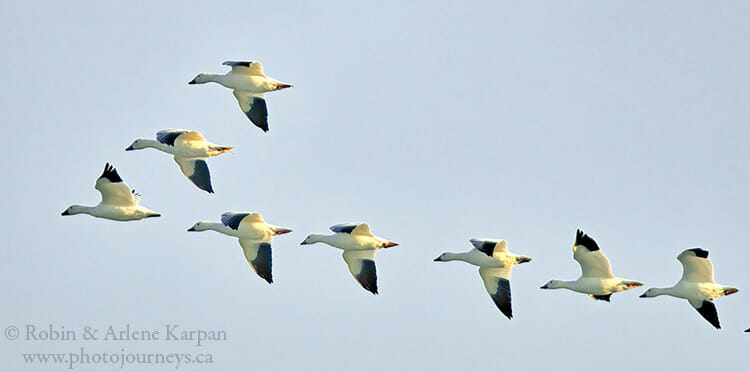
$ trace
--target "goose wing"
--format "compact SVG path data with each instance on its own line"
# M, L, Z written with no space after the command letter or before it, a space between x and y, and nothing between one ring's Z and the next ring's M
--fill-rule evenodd
M268 118L268 112L264 93L253 93L237 90L233 90L233 94L237 100L242 111L253 124L265 132L269 130L267 118Z
M353 276L360 284L364 289L374 294L378 294L376 268L374 260L375 250L355 250L353 251L344 251L343 258Z
M512 267L497 268L493 267L491 268L480 268L479 273L484 283L486 289L488 293L497 307L507 318L511 319L512 317L510 278Z
M611 264L607 258L601 251L595 241L581 230L577 230L576 241L574 245L574 259L578 262L581 267L582 273L582 277L601 278L614 278L611 268Z
M682 252L677 258L683 266L683 273L681 281L702 282L715 283L712 263L708 258L708 251L700 248L692 248Z
M97 180L95 184L95 189L99 191L102 197L102 204L108 204L125 207L130 206L136 206L137 202L133 192L122 180L113 166L108 163L106 163L103 173Z
M221 215L221 222L226 226L234 230L239 230L239 229L243 223L248 223L265 222L259 212L226 212Z
M334 225L329 228L332 231L336 233L347 233L355 235L373 236L367 223L346 223Z
M182 173L196 186L202 190L210 193L214 192L212 188L209 169L205 160L205 158L184 158L175 156L174 159L179 166Z
M269 284L273 282L272 275L272 253L270 241L265 240L261 241L252 239L238 239L246 259L256 274L268 282Z
M265 77L261 63L256 61L226 61L222 63L224 65L232 67L232 74L240 74L261 76Z
M695 301L689 300L690 304L696 309L701 316L705 319L713 326L717 329L721 328L717 310L715 305L712 300Z
M508 253L508 246L506 240L488 239L480 239L474 238L469 240L475 248L481 252L491 257L504 253Z

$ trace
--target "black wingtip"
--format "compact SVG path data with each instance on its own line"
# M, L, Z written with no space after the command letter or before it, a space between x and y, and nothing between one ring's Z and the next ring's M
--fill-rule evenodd
M476 249L490 257L493 257L494 251L495 247L496 248L497 244L496 242L486 241L482 243L482 245Z
M377 278L376 269L374 261L370 260L363 260L359 275L355 276L356 279L364 289L370 292L375 295L379 294L378 293Z
M499 278L498 281L498 287L495 293L491 297L496 306L500 311L504 315L509 319L512 319L513 315L512 313L511 298L511 294L510 283L507 279Z
M189 178L194 185L200 189L205 191L209 193L214 193L211 182L210 172L207 163L203 160L196 160L194 163L194 173Z
M714 302L704 300L701 307L696 309L709 323L717 329L721 329L717 311Z
M591 252L599 250L598 244L590 236L585 233L580 229L577 229L576 235L575 246L583 246L587 248Z
M252 261L250 263L256 273L269 284L273 284L272 271L272 252L271 245L265 242L259 244L256 258Z
M105 165L104 170L100 178L105 178L109 180L110 182L114 183L118 182L122 182L122 180L118 174L114 166L107 162Z
M706 250L699 248L694 248L686 250L693 252L697 257L704 258L708 258L709 252Z
M231 66L237 66L248 67L255 61L226 61L222 63L222 65Z
M612 293L608 293L610 294L602 295L595 295L591 294L591 297L595 299L596 300L600 300L608 302L611 302L611 297Z
M246 117L256 126L264 132L268 132L269 128L268 121L268 114L267 107L265 99L257 97L253 97L250 110L245 113Z

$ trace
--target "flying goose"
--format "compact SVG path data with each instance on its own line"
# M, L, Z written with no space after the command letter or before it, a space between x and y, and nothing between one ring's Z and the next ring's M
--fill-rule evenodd
M321 242L343 250L343 259L346 262L351 273L364 289L374 294L378 294L376 269L374 261L375 250L382 248L389 248L399 244L373 235L372 235L369 225L365 223L347 223L331 226L330 230L335 233L331 235L311 234L300 245L312 244Z
M246 259L255 272L269 284L273 282L272 275L272 258L271 241L273 236L289 233L293 230L268 224L264 220L259 212L226 212L221 215L221 222L199 221L186 231L201 231L212 230L227 235L239 238L239 243L243 250Z
M685 299L712 325L717 329L721 328L713 298L738 292L738 289L717 284L714 280L714 272L712 263L708 258L709 251L698 248L692 248L684 251L677 256L683 267L683 274L680 280L673 286L669 288L651 288L639 297L646 298L667 295Z
M606 256L601 252L597 243L589 236L579 229L576 234L576 238L573 249L573 258L581 265L582 275L576 281L569 281L551 280L540 288L545 289L552 289L565 288L577 292L587 294L597 300L601 300L609 302L611 294L617 292L626 290L644 285L640 282L615 277L612 272L610 263Z
M99 204L93 207L77 205L73 205L62 212L63 216L73 215L82 213L91 215L96 217L120 221L138 220L150 217L158 217L161 215L137 204L140 199L140 195L126 185L122 180L113 166L106 162L102 175L97 180L95 184L95 189L101 193L102 200Z
M227 88L232 89L242 111L253 124L265 132L269 131L267 118L268 114L264 93L293 87L293 85L282 82L264 75L262 66L260 62L246 61L225 61L222 65L231 66L232 70L223 75L219 74L200 73L187 84L202 84L210 82L215 82Z
M200 132L180 129L164 129L156 133L156 140L138 138L124 150L129 151L147 148L154 148L163 152L174 155L174 159L182 172L193 184L202 190L213 193L209 170L206 162L207 158L218 155L224 152L230 151L232 147L216 145L207 141Z
M532 261L529 257L516 255L508 251L506 240L484 239L469 239L474 248L467 252L461 253L453 253L447 252L442 254L434 260L439 262L452 261L456 260L465 262L479 267L479 273L490 296L498 308L508 319L512 319L510 276L513 265Z

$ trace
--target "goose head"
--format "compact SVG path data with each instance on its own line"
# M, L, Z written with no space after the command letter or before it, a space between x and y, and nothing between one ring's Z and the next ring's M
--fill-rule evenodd
M445 252L433 260L433 261L437 262L441 262L452 261L457 259L457 255L455 253Z
M142 149L148 147L150 147L149 146L146 140L142 139L136 139L130 146L125 149L125 151L129 151Z
M315 234L310 234L299 244L302 245L307 245L317 243L319 242L323 242L326 236L325 235Z
M442 253L442 254L433 260L433 261L438 262L448 261L447 257L445 256L447 255L446 253Z
M188 84L201 84L206 83L212 81L209 76L209 74L204 73L200 73L194 77Z
M563 285L561 281L557 280L551 280L546 283L546 284L539 288L542 289L554 289L563 288Z
M74 215L76 214L85 213L87 209L88 208L80 205L72 205L60 214L63 216Z
M312 244L318 242L318 240L314 239L313 235L309 235L299 244L301 245L305 245Z
M202 221L200 221L195 223L192 227L188 228L187 231L192 232L209 230L209 223Z

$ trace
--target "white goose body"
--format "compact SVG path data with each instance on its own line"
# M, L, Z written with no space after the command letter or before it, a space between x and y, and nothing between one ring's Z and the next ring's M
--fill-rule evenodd
M221 222L199 221L186 231L203 231L212 230L230 236L238 238L246 259L255 272L269 284L273 282L272 273L272 260L271 241L273 236L289 233L291 229L275 226L265 222L259 212L226 212L221 215Z
M182 173L197 187L209 193L214 193L206 159L231 150L232 147L213 144L207 141L200 132L181 129L164 129L156 133L156 140L150 139L137 139L125 150L129 151L147 148L153 148L169 154L174 155L174 160L178 165Z
M359 234L343 233L336 233L332 235L311 234L304 244L312 244L320 242L345 251L374 250L382 248L382 243L386 240L371 236L367 236Z
M269 130L267 118L268 114L264 93L293 87L293 85L281 82L265 75L260 62L246 61L225 61L223 65L231 66L232 70L225 74L214 74L202 73L197 75L189 84L202 84L212 82L233 90L233 94L237 100L242 111L252 123L265 132Z
M705 319L717 329L721 328L716 308L713 302L714 298L738 292L738 289L718 284L714 280L714 272L712 263L708 258L708 251L698 248L692 248L681 252L677 258L683 266L683 276L674 286L667 288L651 288L639 297L646 298L667 295L687 300Z
M139 205L140 195L126 185L122 180L114 167L107 163L102 174L97 180L95 185L95 189L100 192L102 199L98 205L92 207L88 206L72 205L61 214L65 216L79 214L88 214L96 217L119 221L125 221L138 220L150 217L159 217L160 214Z
M512 316L510 283L509 283L512 267L517 264L532 261L529 257L516 255L507 251L507 241L492 239L471 239L470 241L475 248L467 252L459 253L444 253L434 260L439 262L456 260L465 262L479 267L479 272L488 293L499 310L511 320Z
M364 289L374 294L378 294L376 269L374 261L374 257L376 249L386 248L398 245L397 243L372 235L369 225L365 223L349 223L331 226L329 229L335 233L333 235L311 234L300 244L304 245L318 243L324 243L344 251L342 255L351 273Z
M581 230L577 230L576 237L576 241L573 248L574 258L580 265L582 273L581 277L574 281L551 280L540 288L545 289L553 289L564 288L577 292L586 294L595 299L609 302L611 294L637 287L642 286L643 283L626 279L615 277L612 272L610 262L602 252L595 241Z
M238 90L243 92L260 94L277 90L277 86L280 82L274 79L261 75L252 75L245 73L238 73L230 71L225 74L217 74L203 73L199 75L201 79L196 79L195 84L211 82L216 83L232 90ZM223 63L226 64L231 63L228 61Z

